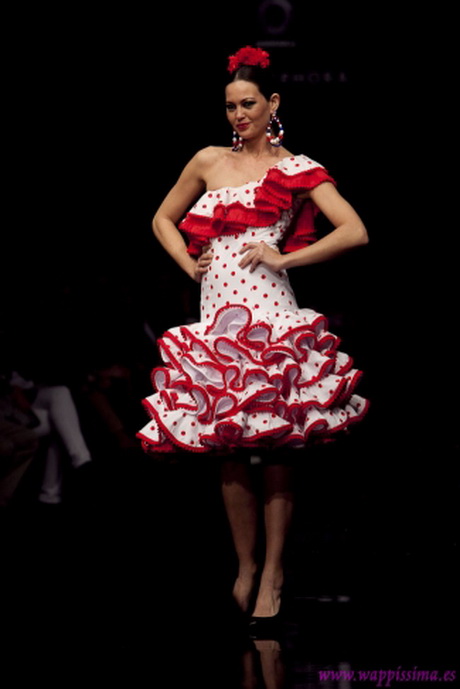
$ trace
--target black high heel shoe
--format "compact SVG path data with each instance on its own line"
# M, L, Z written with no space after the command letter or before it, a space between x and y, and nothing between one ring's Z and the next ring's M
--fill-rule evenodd
M249 634L252 639L276 639L279 635L284 614L283 596L281 598L279 611L274 616L264 617L260 617L252 615L249 620Z
M277 639L281 630L282 614L281 607L276 615L268 617L263 617L251 616L249 620L249 634L250 638L255 640L270 639Z

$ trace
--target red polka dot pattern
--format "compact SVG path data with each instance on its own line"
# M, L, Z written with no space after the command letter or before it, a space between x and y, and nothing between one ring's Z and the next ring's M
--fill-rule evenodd
M275 448L280 446L303 447L310 439L327 440L335 433L362 419L370 403L353 392L362 374L348 355L338 350L339 338L329 332L326 317L310 309L299 308L285 271L275 273L260 263L253 270L239 265L244 256L238 252L250 242L264 242L273 248L279 244L300 204L293 196L291 204L281 206L271 222L249 223L225 236L207 236L206 241L214 251L219 246L219 253L213 255L214 270L209 270L201 281L201 321L192 326L182 325L168 330L158 342L164 365L153 370L152 377L155 392L142 401L151 420L138 434L145 452L174 452L180 449L203 453L240 447ZM236 187L208 191L194 206L188 217L195 228L203 221L204 228L212 217L219 221L219 233L225 233L225 216L247 218L258 200L269 193L272 178L289 191L301 179L322 167L305 156L294 156L271 168L261 180ZM280 194L278 204L283 204L284 195Z

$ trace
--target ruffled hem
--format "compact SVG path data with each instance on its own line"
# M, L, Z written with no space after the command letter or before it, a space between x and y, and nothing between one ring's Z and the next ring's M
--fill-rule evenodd
M294 162L294 169L308 163L295 163L296 158L292 157L285 166L278 165L270 168L253 192L248 188L245 192L250 200L241 200L233 188L224 188L207 194L207 202L199 207L200 212L190 211L179 225L179 229L187 234L189 241L188 252L192 255L199 255L203 246L212 239L221 236L237 235L246 231L248 227L269 227L279 221L283 213L293 207L295 193L310 190L325 182L332 182L335 186L335 181L322 166L318 165L289 174ZM313 243L316 238L314 221L319 209L309 198L302 202L285 235L283 248L284 252L291 252ZM311 165L313 160L306 159ZM240 190L250 185L243 185Z
M308 309L281 312L281 318L273 318L268 312L262 321L254 321L250 310L243 305L235 304L219 308L210 326L201 323L173 328L158 342L165 365L152 371L152 383L157 392L142 401L152 420L137 434L147 452L172 452L183 450L200 453L255 447L259 448L302 447L312 438L329 438L335 433L362 419L368 410L369 401L353 393L362 373L354 368L352 358L338 350L339 338L328 331L326 317Z

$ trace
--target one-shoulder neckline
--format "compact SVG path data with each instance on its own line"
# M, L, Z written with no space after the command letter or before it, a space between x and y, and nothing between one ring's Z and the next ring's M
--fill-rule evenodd
M293 160L302 157L306 157L302 154L295 155L291 155L285 156L277 161L278 162L270 166L266 171L263 176L256 180L252 180L243 184L234 186L223 186L218 188L212 189L206 189L205 193L211 193L218 192L226 190L231 190L240 189L253 184L259 184L263 182L267 176L270 171L275 168L282 163L287 160Z

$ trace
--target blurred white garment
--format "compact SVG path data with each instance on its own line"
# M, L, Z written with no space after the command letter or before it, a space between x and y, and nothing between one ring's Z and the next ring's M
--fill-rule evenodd
M57 505L62 499L62 473L63 463L67 456L74 468L79 467L92 459L82 433L76 408L70 391L66 386L39 387L37 395L32 405L32 409L41 423L34 430L39 437L47 437L49 442L47 449L44 473L39 496L39 501Z

